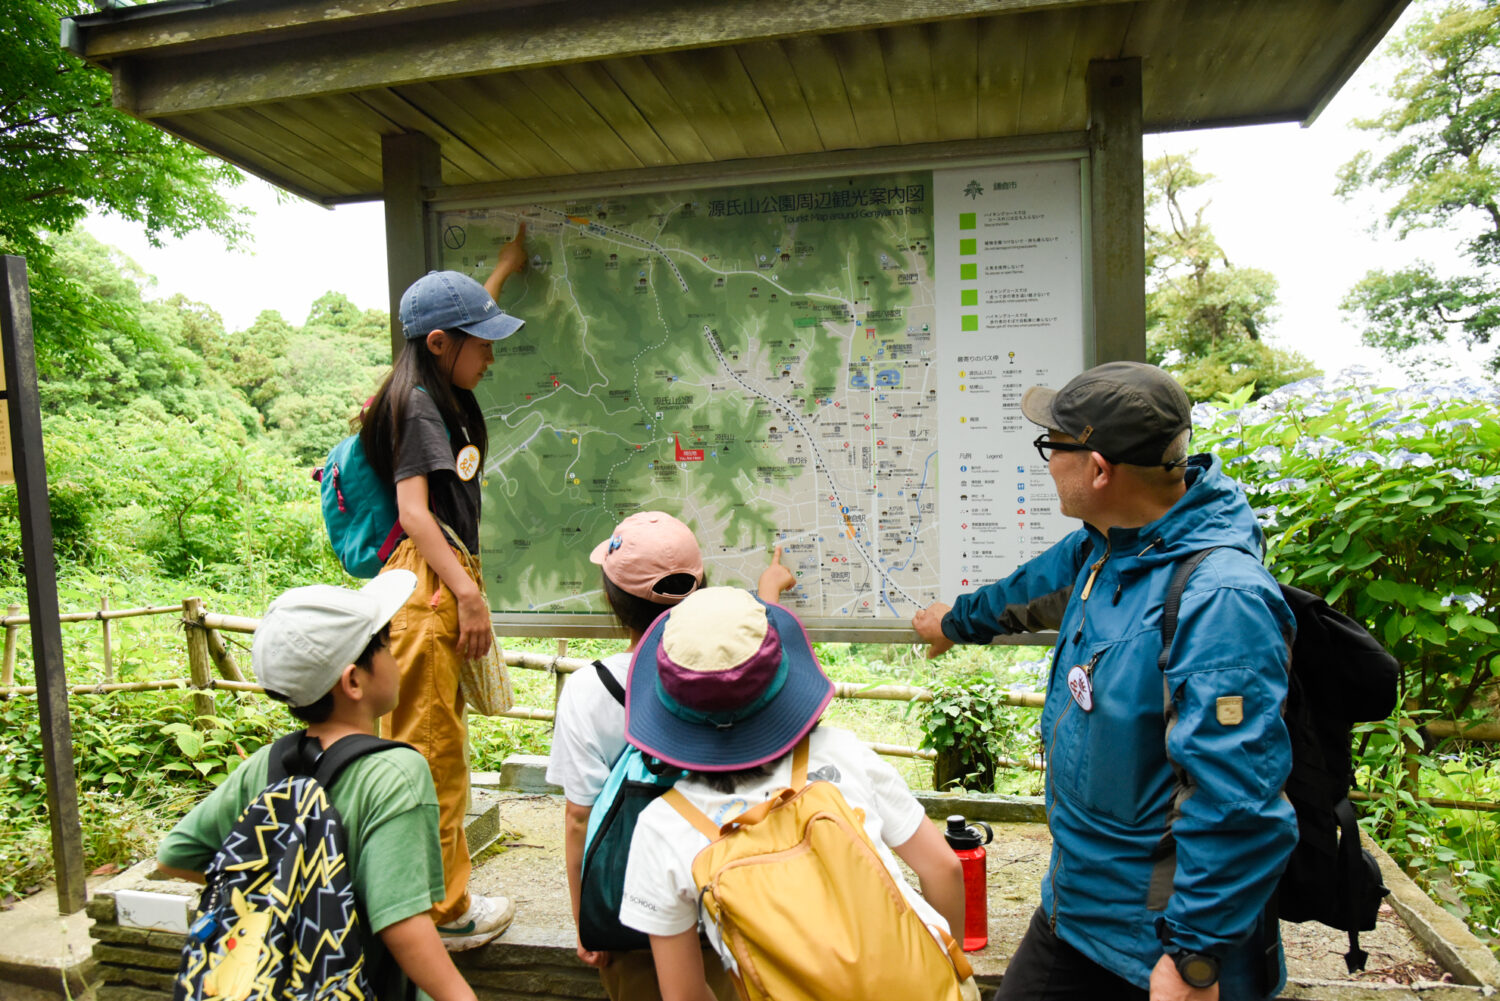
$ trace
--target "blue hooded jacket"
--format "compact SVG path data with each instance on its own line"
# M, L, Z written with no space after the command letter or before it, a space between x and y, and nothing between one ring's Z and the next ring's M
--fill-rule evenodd
M1001 633L1057 628L1059 633L1040 726L1047 760L1046 805L1054 845L1040 900L1056 934L1090 959L1144 989L1164 949L1156 928L1163 917L1172 948L1219 956L1221 997L1226 1001L1274 996L1286 978L1278 947L1276 981L1269 995L1257 988L1263 911L1296 840L1295 812L1281 792L1292 761L1282 714L1294 620L1273 579L1261 564L1261 533L1241 489L1210 455L1198 455L1189 460L1186 492L1161 519L1138 529L1080 529L1003 580L959 598L942 622L945 636L960 643L984 643ZM1189 555L1218 546L1192 574L1184 594L1165 679L1160 669L1162 607L1175 567ZM1153 859L1174 808L1175 858ZM1089 678L1080 697L1070 694L1069 673ZM1186 784L1174 807L1174 764Z

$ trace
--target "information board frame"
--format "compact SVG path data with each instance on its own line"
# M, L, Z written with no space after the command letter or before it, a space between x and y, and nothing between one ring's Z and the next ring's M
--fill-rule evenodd
M750 183L758 185L823 179L873 171L987 169L1065 162L1077 165L1077 269L1078 368L1091 364L1097 352L1090 262L1093 234L1090 151L1080 135L1060 145L1056 137L1040 137L1035 149L1009 141L998 144L961 144L968 148L955 152L953 144L943 144L942 155L934 156L932 150L888 151L877 157L855 158L848 155L789 157L776 164L743 165L745 169L726 169L725 165L704 165L702 169L642 170L600 178L580 178L579 184L542 189L530 182L484 186L482 193L470 188L429 190L425 205L431 247L436 261L442 245L438 224L443 213L463 210L504 209L542 201L552 202L656 194ZM494 611L491 618L499 635L542 637L616 637L624 635L609 614L597 612ZM868 619L807 615L802 620L815 640L859 642L908 642L916 638L905 616ZM972 587L987 582L977 576ZM954 595L943 593L941 599L950 601Z

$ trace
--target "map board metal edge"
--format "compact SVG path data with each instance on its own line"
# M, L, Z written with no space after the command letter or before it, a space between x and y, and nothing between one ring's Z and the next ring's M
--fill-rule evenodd
M603 613L491 613L494 635L504 638L626 639L628 635L611 614ZM834 617L798 618L814 642L879 643L917 645L923 643L907 623L894 621L881 625L881 620L853 619ZM996 636L990 643L997 646L1031 646L1052 647L1057 639L1054 631Z
M707 184L792 180L835 176L852 171L864 174L913 169L946 169L973 166L1089 159L1086 132L1009 138L1004 140L968 141L811 154L666 167L646 167L620 171L474 185L436 187L423 192L427 210L433 213L465 209L497 207L545 198L550 200L615 195L645 194L689 189Z

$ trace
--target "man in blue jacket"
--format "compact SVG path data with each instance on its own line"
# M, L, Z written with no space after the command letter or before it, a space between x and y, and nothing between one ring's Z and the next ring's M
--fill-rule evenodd
M1021 400L1024 416L1047 430L1035 440L1057 488L1062 511L1085 525L1005 579L918 613L912 623L936 657L956 643L988 643L996 634L1056 628L1059 632L1041 722L1047 764L1045 796L1053 847L1038 909L1009 966L997 998L1139 998L1237 1001L1273 997L1286 980L1276 923L1265 909L1297 836L1294 811L1281 792L1292 762L1288 735L1281 717L1294 619L1261 561L1262 535L1241 489L1209 454L1187 457L1191 404L1179 384L1155 366L1115 361L1089 370L1058 391L1033 386ZM1175 636L1161 669L1163 605L1175 567L1193 553L1218 546L1193 573L1182 598Z

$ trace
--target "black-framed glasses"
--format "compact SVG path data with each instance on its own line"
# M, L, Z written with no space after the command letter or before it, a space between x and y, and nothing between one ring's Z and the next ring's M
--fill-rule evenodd
M1035 439L1033 444L1042 460L1046 462L1050 460L1047 449L1055 451L1091 452L1095 451L1095 449L1085 444L1053 441L1048 438L1048 433L1044 432Z

